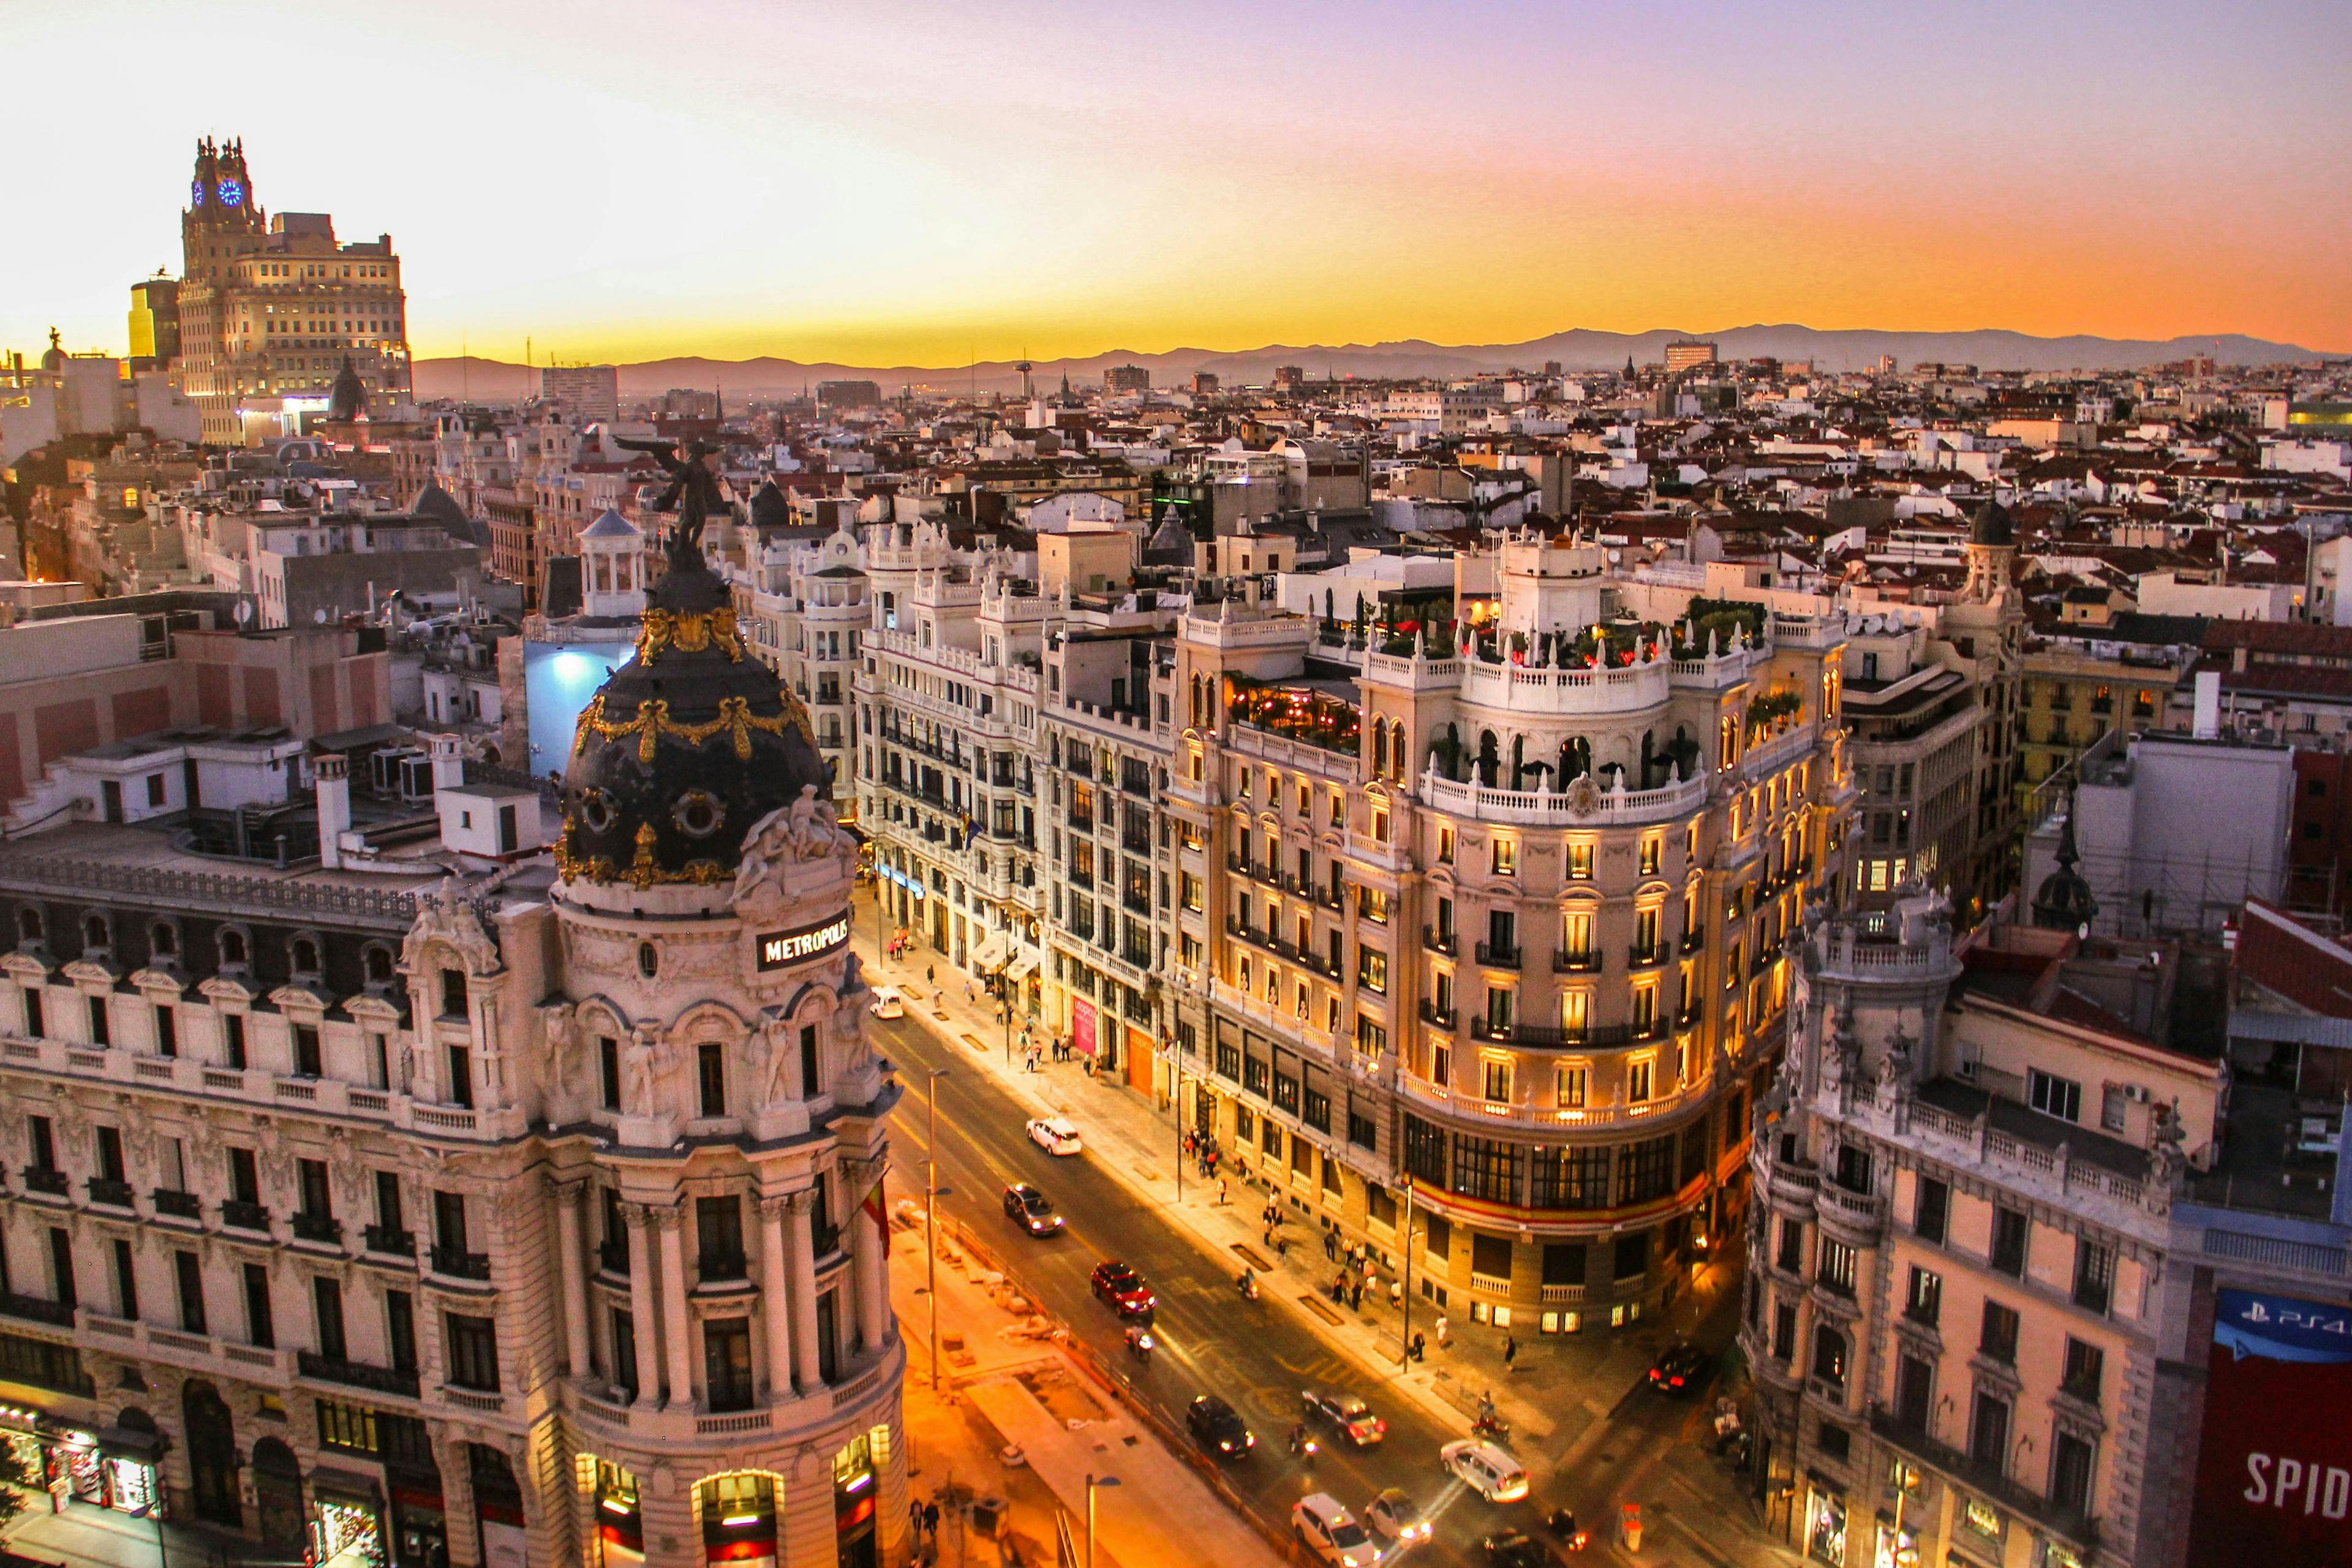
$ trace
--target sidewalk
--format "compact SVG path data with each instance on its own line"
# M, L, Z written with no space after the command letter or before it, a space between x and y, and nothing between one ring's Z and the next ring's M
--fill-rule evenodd
M909 1441L909 1496L941 1502L937 1563L944 1567L1055 1562L1055 1512L1066 1514L1075 1547L1084 1554L1087 1477L1117 1476L1120 1484L1097 1491L1098 1568L1171 1568L1202 1561L1241 1568L1273 1568L1283 1560L1147 1426L1136 1420L1026 1313L1023 1304L942 1228L939 1237L940 1387L934 1394L928 1355L929 1302L924 1298L923 1230L894 1218L892 1301L909 1351L904 1400ZM980 1505L967 1517L959 1505L975 1499Z
M0 1540L7 1550L34 1562L66 1568L162 1568L165 1559L158 1546L158 1522L79 1502L70 1503L63 1513L51 1513L46 1498L37 1496ZM214 1568L220 1564L284 1563L299 1558L269 1552L253 1541L217 1531L163 1521L161 1526L171 1568Z
M906 994L908 1016L923 1023L1036 1114L1066 1114L1078 1125L1092 1160L1237 1274L1244 1261L1260 1274L1268 1295L1288 1303L1318 1336L1443 1420L1465 1424L1481 1391L1491 1391L1498 1412L1519 1433L1520 1444L1557 1459L1595 1429L1670 1338L1689 1332L1716 1307L1730 1279L1728 1265L1710 1266L1664 1313L1618 1330L1591 1329L1573 1335L1521 1334L1514 1367L1504 1365L1505 1332L1451 1317L1449 1348L1435 1343L1436 1308L1425 1300L1412 1303L1412 1328L1427 1338L1426 1361L1401 1373L1397 1363L1402 1313L1367 1293L1360 1310L1336 1306L1328 1289L1338 1265L1327 1261L1315 1211L1284 1188L1286 1253L1279 1261L1267 1251L1258 1219L1266 1201L1265 1188L1228 1176L1226 1205L1216 1205L1216 1187L1187 1165L1177 1198L1179 1152L1174 1118L1119 1079L1092 1079L1079 1062L1045 1066L1034 1074L1007 1064L992 997L965 995L966 974L919 943L901 961L883 960L871 945L872 919L862 916L853 922L854 938L868 971ZM1385 1298L1391 1274L1382 1271L1380 1294ZM936 966L937 988L925 977Z

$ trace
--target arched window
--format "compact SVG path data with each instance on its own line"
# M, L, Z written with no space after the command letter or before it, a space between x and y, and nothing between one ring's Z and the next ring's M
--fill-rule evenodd
M22 908L17 912L17 927L21 942L37 942L43 940L45 932L44 921L39 910L30 908Z
M313 938L298 937L289 945L289 959L291 969L296 974L315 974L320 971L320 947Z
M101 950L110 945L110 927L106 916L100 913L92 913L85 917L83 923L83 937L86 947Z
M366 983L371 985L388 985L393 982L395 973L394 956L390 950L379 944L372 944L363 951L363 971Z
M637 963L642 975L647 978L652 978L657 975L659 968L658 953L655 944L649 942L640 942L637 950Z
M178 934L175 927L168 921L157 921L151 925L148 935L151 952L156 959L167 959L176 956L178 950Z
M1376 777L1386 775L1388 768L1388 725L1384 718L1376 718L1372 726L1371 740L1371 771Z
M225 966L245 965L248 961L249 948L244 933L236 928L227 928L220 932L217 942L221 963Z

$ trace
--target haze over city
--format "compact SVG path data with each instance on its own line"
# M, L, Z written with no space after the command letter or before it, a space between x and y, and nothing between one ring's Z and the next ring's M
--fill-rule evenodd
M0 271L0 342L37 342L55 323L70 349L122 347L118 280L172 262L181 149L196 134L239 135L267 160L261 198L274 210L336 209L350 233L390 231L411 264L415 353L587 361L768 355L876 366L1422 338L1443 343L1514 342L1569 327L1712 331L1756 321L1905 330L1978 328L2150 338L2235 331L2317 350L2352 348L2352 202L2338 174L2352 159L2352 42L2328 5L1986 5L1891 11L1876 5L579 5L562 14L512 5L9 5L12 103L23 124L54 127L60 156L19 163L13 196L61 239ZM93 113L90 83L131 61L184 61L202 90L114 93Z

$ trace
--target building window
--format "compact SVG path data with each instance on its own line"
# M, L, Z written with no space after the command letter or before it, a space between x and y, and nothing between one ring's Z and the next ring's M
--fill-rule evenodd
M243 1266L242 1279L247 1319L248 1342L256 1347L275 1348L274 1321L268 1268L264 1265L249 1263Z
M1941 1245L1946 1239L1948 1208L1948 1186L1941 1181L1923 1176L1917 1180L1913 1223L1914 1233L1927 1242Z
M1935 1327L1940 1319L1941 1276L1914 1265L1910 1269L1904 1315L1922 1326Z
M1846 1374L1848 1349L1845 1337L1842 1331L1825 1323L1816 1327L1812 1376L1842 1394Z
M1591 841L1578 840L1570 842L1567 847L1567 874L1570 879L1590 880L1593 877L1594 846Z
M1579 1145L1561 1147L1537 1147L1532 1153L1529 1205L1539 1210L1591 1210L1609 1206L1612 1156L1608 1145Z
M449 1383L458 1387L490 1393L500 1392L499 1369L493 1319L454 1314L445 1314L445 1335Z
M1590 1068L1581 1063L1560 1066L1557 1070L1556 1091L1558 1106L1562 1109L1583 1109L1588 1100Z
M439 1016L462 1020L468 1015L467 974L459 969L445 968L440 971L441 1005Z
M2089 1513L2096 1450L2089 1441L2062 1429L2053 1437L2050 1495L2052 1502L2083 1515Z
M2021 1320L2016 1310L1999 1302L1989 1300L1984 1302L1979 1352L1985 1357L2003 1364L2015 1364Z
M1348 1137L1350 1143L1365 1149L1374 1149L1377 1144L1376 1124L1370 1116L1351 1107L1348 1114Z
M1820 1249L1816 1278L1821 1285L1841 1295L1852 1296L1854 1291L1856 1263L1855 1248L1824 1236Z
M1648 1201L1665 1196L1673 1190L1674 1163L1676 1139L1670 1135L1625 1145L1618 1166L1617 1200L1620 1205Z
M1497 876L1515 876L1517 861L1516 840L1508 836L1498 835L1492 840L1490 847L1490 872Z
M1653 1098L1654 1058L1644 1057L1630 1060L1627 1065L1626 1086L1626 1099L1629 1104L1643 1104Z
M1457 1194L1498 1203L1517 1203L1517 1146L1504 1142L1458 1134L1454 1137L1454 1171L1450 1190Z
M2077 1082L2045 1073L2036 1068L2028 1068L2029 1102L2035 1110L2071 1122L2080 1121L2081 1087Z
M2110 1310L2115 1256L2110 1248L2078 1237L2073 1298L2076 1305L2103 1315Z
M1359 945L1358 980L1360 984L1377 993L1385 994L1387 982L1386 954L1379 950Z
M2004 1477L2008 1470L2008 1438L2011 1411L2009 1402L1980 1392L1977 1396L1970 1426L1969 1457Z
M703 1326L705 1355L705 1390L708 1409L713 1412L748 1410L754 1402L750 1327L748 1317L707 1320Z
M2024 1278L2030 1221L2024 1213L1996 1205L1993 1217L1993 1232L1989 1259L1990 1266L1997 1271L2016 1279Z
M2104 1352L2098 1347L2070 1336L2066 1341L2061 1389L2069 1395L2095 1405L2101 1397L2104 1368Z
M618 1112L622 1108L622 1083L619 1043L615 1037L601 1036L598 1040L598 1055L603 1109Z
M698 1076L699 1091L700 1115L706 1118L722 1117L727 1114L723 1046L715 1042L702 1044L698 1050Z
M1775 1304L1771 1344L1771 1358L1785 1365L1791 1362L1795 1353L1797 1318L1795 1307L1791 1303L1781 1302Z

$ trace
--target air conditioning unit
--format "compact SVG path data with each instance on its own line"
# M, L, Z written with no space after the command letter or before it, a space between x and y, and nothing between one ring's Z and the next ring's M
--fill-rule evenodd
M2147 1103L2150 1099L2150 1092L2146 1086L2138 1084L2127 1084L2122 1087L2125 1097L2127 1100L2137 1103Z

